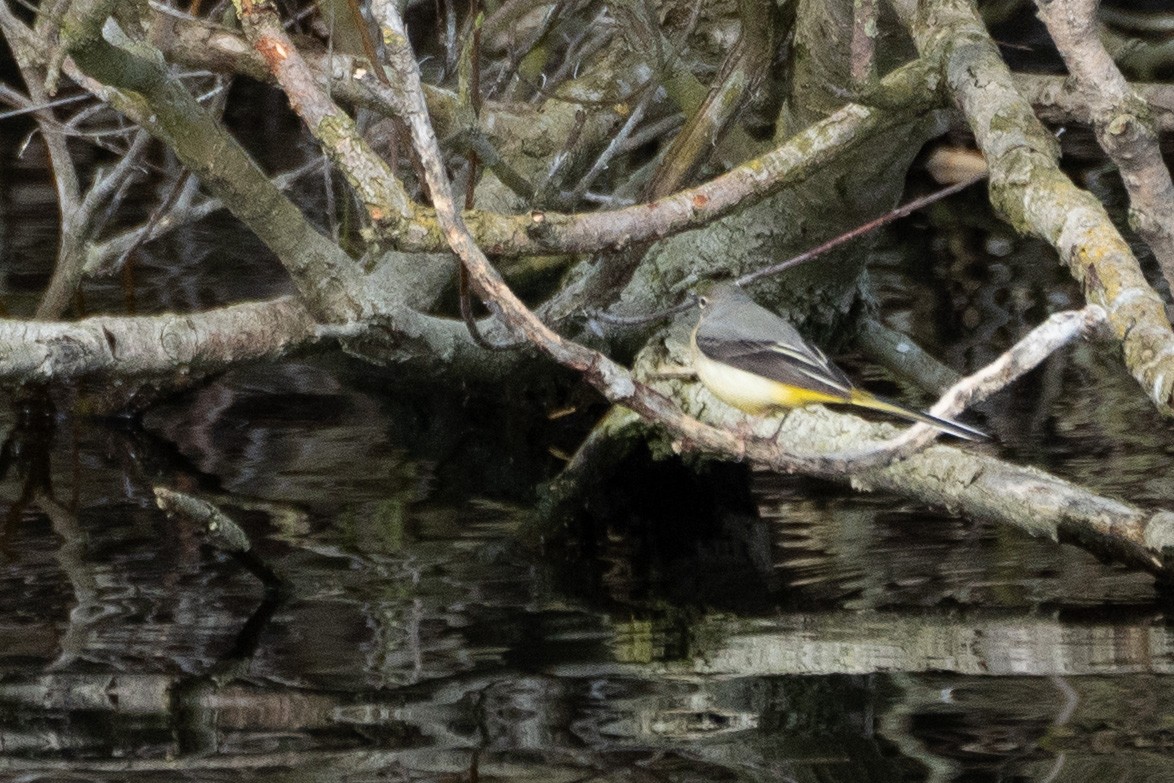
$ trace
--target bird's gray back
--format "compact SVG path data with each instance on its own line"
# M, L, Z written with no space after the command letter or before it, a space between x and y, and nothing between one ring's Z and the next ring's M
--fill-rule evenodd
M783 318L757 304L741 289L731 284L722 284L706 292L707 305L701 316L696 333L696 347L709 358L748 372L785 383L837 396L849 395L853 388L851 380L820 351L806 342L795 328Z

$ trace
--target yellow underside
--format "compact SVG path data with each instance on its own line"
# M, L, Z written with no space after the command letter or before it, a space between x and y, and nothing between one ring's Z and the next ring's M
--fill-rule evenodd
M816 392L785 384L711 360L695 348L694 353L694 367L700 380L714 395L727 404L754 415L761 415L781 409L789 409L817 403L842 403L851 401L842 397Z

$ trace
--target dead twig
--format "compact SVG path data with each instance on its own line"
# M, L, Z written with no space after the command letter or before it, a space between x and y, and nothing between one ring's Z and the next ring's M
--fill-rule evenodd
M1105 323L1106 313L1099 305L1090 305L1078 311L1065 311L1053 314L985 367L953 384L927 412L939 417L952 418L967 408L990 397L1033 369L1062 347L1078 337L1090 333ZM865 470L907 457L928 445L941 433L926 424L915 424L896 437L862 450L836 455L855 469Z

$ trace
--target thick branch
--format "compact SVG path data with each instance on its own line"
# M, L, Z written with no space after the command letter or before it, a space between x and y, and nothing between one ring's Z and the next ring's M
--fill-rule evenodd
M1081 92L1065 77L1052 75L1015 73L1013 79L1017 90L1031 103L1036 114L1045 122L1056 123L1076 122L1091 125L1093 121L1089 105ZM1130 83L1130 88L1144 99L1158 131L1165 133L1174 131L1174 84L1150 83Z
M363 309L357 293L362 290L360 270L340 249L310 225L297 207L277 188L230 135L158 61L113 45L100 36L72 41L70 53L78 67L100 82L140 95L150 108L147 116L136 118L144 128L163 139L189 169L272 249L289 272L307 304L322 320L344 322L358 316Z
M1057 142L1035 117L1029 104L1015 91L1011 75L968 0L926 0L909 26L922 56L942 64L949 88L968 121L990 166L992 204L1018 229L1041 237L1057 248L1061 258L1083 286L1087 299L1106 309L1113 332L1123 345L1125 364L1163 413L1174 416L1174 337L1161 299L1148 284L1128 246L1115 229L1102 205L1090 194L1075 187L1057 166Z
M290 99L291 105L326 152L344 173L373 220L392 238L405 231L413 214L414 206L401 184L384 161L369 148L354 122L319 86L314 75L282 27L275 9L269 2L245 0L239 4L241 21L249 41L265 60L272 75Z
M146 376L172 376L227 367L240 362L279 357L296 348L310 344L325 334L304 306L291 297L268 301L239 304L192 315L170 314L132 317L100 316L67 323L0 319L0 379L21 382L62 382L89 377L113 377L124 379Z
M1157 131L1145 99L1133 90L1118 69L1098 36L1096 13L1099 0L1067 0L1063 2L1036 0L1040 15L1066 64L1072 80L1087 102L1099 143L1118 168L1130 199L1130 224L1151 248L1170 289L1174 291L1174 183L1161 155Z

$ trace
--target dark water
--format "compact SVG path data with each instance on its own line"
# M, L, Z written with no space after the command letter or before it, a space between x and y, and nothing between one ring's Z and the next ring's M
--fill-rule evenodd
M281 365L238 370L139 419L96 421L63 415L32 391L4 412L0 596L0 778L8 780L1065 781L1174 780L1174 641L1166 601L1146 577L1098 562L1085 552L879 496L860 497L824 484L713 467L699 474L635 460L587 524L541 540L534 535L534 486L552 475L595 411L563 425L538 425L525 400L487 400L459 388L406 395L388 374L334 359L309 357ZM985 218L969 225L920 217L901 234L915 252L881 254L873 280L890 323L913 330L955 366L975 366L1048 312L1074 304L1075 293L1037 247L1005 235ZM983 413L1003 452L1147 506L1171 505L1171 428L1152 412L1105 345L1075 345ZM137 264L139 304L148 309L195 306L283 290L273 263L240 239L203 244L226 230L214 223L149 247ZM6 306L19 313L42 283L55 238L44 183L6 161L24 192L6 186L2 257ZM153 506L155 484L199 493L233 515L286 586L273 591L191 525L168 519ZM87 289L92 307L116 306L124 294L115 280ZM938 259L927 274L905 259L921 255ZM640 498L633 485L673 494Z
M400 438L410 405L341 384L311 364L240 372L139 424L28 417L5 428L22 453L2 484L7 507L0 574L0 770L11 778L137 780L274 778L342 780L1072 780L1164 779L1168 762L1174 636L1148 578L1098 563L1082 552L958 518L934 516L886 497L860 497L809 482L753 476L757 515L726 509L713 518L609 519L590 557L566 549L518 545L532 514L472 467L463 486L460 442L435 450ZM206 545L202 531L166 518L152 507L152 483L197 490L222 504L252 536L260 556L288 581L284 596L273 596L235 559Z

